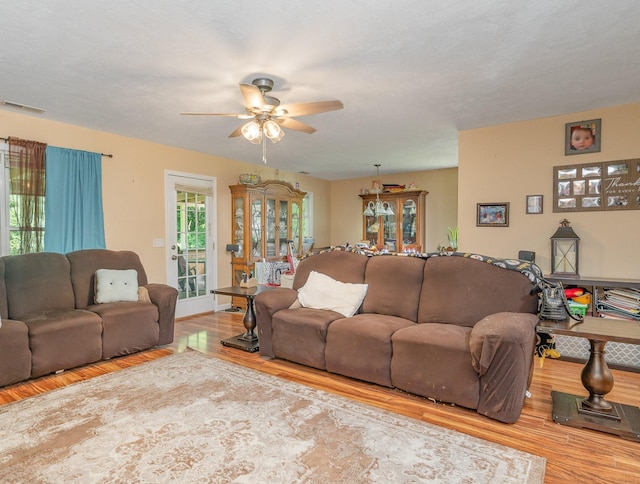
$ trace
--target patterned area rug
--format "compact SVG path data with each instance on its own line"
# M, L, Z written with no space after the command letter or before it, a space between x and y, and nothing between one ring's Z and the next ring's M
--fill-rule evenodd
M543 482L546 459L375 408L216 359L210 359L195 351L186 351L0 407L0 482L149 482L243 482L252 483L363 482L530 483Z

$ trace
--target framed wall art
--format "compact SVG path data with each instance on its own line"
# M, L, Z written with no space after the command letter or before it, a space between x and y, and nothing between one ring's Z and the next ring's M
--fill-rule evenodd
M572 155L599 152L601 151L601 119L590 120L568 123L565 126L565 155Z
M497 203L477 203L477 219L476 226L481 227L509 227L509 202L499 202Z
M553 188L553 212L580 212L599 211L640 210L640 159L621 160L559 166L554 167Z
M526 214L543 214L543 195L526 195Z

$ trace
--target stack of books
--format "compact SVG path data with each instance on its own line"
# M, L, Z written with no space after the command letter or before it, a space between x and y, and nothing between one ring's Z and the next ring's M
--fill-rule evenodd
M601 317L634 320L640 321L640 290L629 288L606 289L602 298L597 301L596 308Z
M393 184L383 184L383 188L384 192L387 192L392 193L401 192L405 190L405 185Z

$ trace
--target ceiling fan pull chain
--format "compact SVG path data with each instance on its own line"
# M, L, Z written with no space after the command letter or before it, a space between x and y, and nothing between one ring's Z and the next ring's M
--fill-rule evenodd
M263 136L262 140L263 154L262 159L263 157L263 163L266 164L267 162L267 157L266 153L267 149L266 141L266 137Z

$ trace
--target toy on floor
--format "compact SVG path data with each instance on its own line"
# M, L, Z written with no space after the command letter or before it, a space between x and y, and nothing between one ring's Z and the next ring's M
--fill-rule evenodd
M555 339L555 335L552 335L538 332L537 335L536 354L539 358L540 367L543 367L544 361L546 357L553 358L558 358L562 355L560 353L556 348Z

